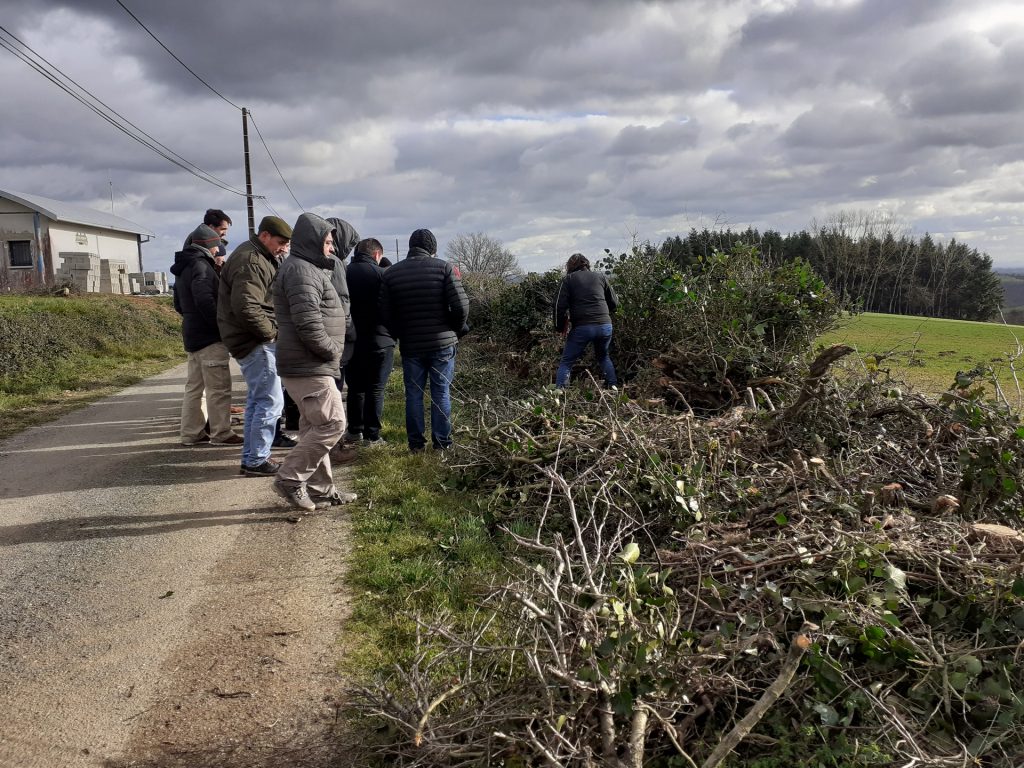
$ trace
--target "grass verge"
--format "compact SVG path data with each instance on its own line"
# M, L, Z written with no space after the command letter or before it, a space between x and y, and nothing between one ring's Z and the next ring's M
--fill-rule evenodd
M34 425L44 422L183 361L179 319L168 298L143 298L92 294L72 297L45 297L14 295L0 298L0 439Z
M490 535L475 496L456 488L456 478L440 453L428 450L414 455L407 451L404 424L404 398L400 369L397 365L387 387L382 435L389 443L383 447L363 450L355 472L355 484L361 503L352 512L352 555L347 579L353 595L353 608L343 644L348 648L342 670L352 683L367 682L375 672L407 658L414 645L416 614L448 613L457 624L469 620L474 610L474 601L494 574L503 570L498 542Z

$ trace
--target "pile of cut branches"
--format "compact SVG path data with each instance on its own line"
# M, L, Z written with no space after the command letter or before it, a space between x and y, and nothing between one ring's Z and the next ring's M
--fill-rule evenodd
M1016 765L1024 750L1024 571L1020 484L1024 479L1024 429L1007 411L984 401L984 389L965 381L937 403L851 371L833 378L827 369L846 353L834 347L778 392L790 393L705 420L653 401L592 389L538 391L518 400L490 398L477 404L478 420L453 463L459 479L487 499L488 520L513 550L507 579L491 588L470 631L449 625L443 616L418 616L422 629L415 660L356 693L356 705L393 728L384 754L401 765L695 766L740 765Z

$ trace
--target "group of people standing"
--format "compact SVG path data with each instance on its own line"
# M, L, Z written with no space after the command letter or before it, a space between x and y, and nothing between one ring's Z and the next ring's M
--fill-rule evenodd
M354 501L356 494L335 487L330 460L346 460L355 444L379 445L385 387L393 366L396 341L400 346L405 392L405 422L409 449L416 453L426 448L425 392L430 391L430 439L434 450L452 447L451 396L458 340L468 331L469 304L457 266L437 258L437 240L427 228L411 234L407 257L391 267L385 260L379 240L361 239L349 222L303 212L293 226L276 216L263 217L255 234L225 257L230 217L212 208L175 256L175 307L183 317L183 338L188 360L179 436L182 444L241 445L240 475L273 478L273 489L295 507L308 511ZM617 298L604 273L593 271L582 253L570 258L555 301L555 328L567 337L555 384L564 388L577 361L591 344L609 387L618 384L609 352ZM232 429L230 356L236 360L248 387L241 436ZM286 398L298 408L298 440L280 433ZM274 446L291 448L281 463L270 456ZM347 409L341 393L348 384Z
M232 220L221 211L212 208L175 257L175 307L182 315L188 370L181 416L181 444L241 445L240 475L273 478L273 489L293 506L306 511L351 502L357 495L335 487L330 458L352 444L375 445L383 443L380 432L385 387L399 342L405 384L407 444L413 452L426 448L424 398L428 383L431 396L431 444L439 451L451 447L450 394L458 338L468 330L468 301L457 269L436 257L437 239L426 228L412 232L407 258L387 268L380 241L360 238L348 221L303 212L292 227L275 215L262 218L256 233L225 258L227 232ZM299 411L298 437L281 463L271 457L287 393ZM231 428L231 381L228 356L236 359L248 388L241 436ZM348 383L347 410L341 394ZM344 262L355 249L350 265Z

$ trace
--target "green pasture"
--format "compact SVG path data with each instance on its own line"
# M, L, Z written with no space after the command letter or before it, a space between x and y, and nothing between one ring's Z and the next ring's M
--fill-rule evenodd
M1013 367L1024 368L1024 359L1014 362L1018 352L1018 340L1024 341L1024 326L894 315L865 313L845 319L840 327L820 338L823 344L845 343L857 349L862 363L872 369L888 370L894 378L904 380L926 393L936 394L946 390L953 382L957 373L978 367L992 367L1011 404L1020 405Z

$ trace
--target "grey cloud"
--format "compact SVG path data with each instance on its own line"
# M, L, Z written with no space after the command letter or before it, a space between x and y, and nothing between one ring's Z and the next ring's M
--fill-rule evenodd
M659 155L696 147L700 127L694 122L667 121L658 126L652 127L631 125L621 130L607 151L609 155Z
M1024 39L1018 38L997 49L990 40L967 37L961 34L941 41L924 54L905 65L889 85L888 94L895 105L914 116L943 118L953 115L996 116L1018 112L1024 105L1024 86L1019 73L1024 70Z
M781 140L786 146L832 150L858 149L881 144L895 138L897 126L888 111L866 106L848 106L840 104L818 104L797 118L782 135Z

